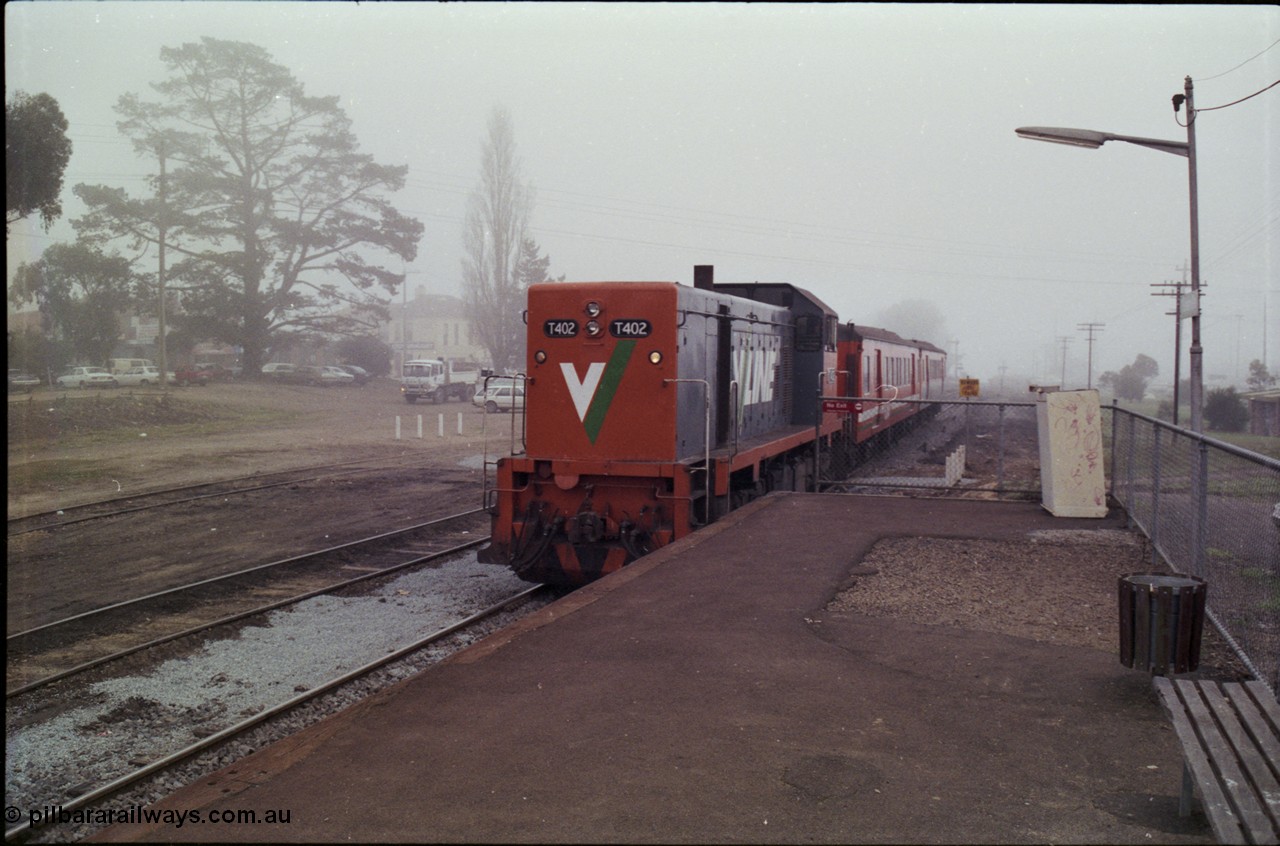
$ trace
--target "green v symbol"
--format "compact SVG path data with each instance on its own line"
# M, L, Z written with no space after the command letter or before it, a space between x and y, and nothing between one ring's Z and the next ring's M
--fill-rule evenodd
M582 418L585 430L590 442L594 444L602 427L605 417L612 402L636 344L635 340L619 340L600 377L599 383ZM574 387L573 382L577 380L576 373L570 378L573 368L572 364L564 363L561 367L572 392ZM579 382L580 388L584 384Z

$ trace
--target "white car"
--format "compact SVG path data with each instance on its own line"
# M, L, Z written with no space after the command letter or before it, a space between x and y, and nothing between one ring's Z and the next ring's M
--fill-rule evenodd
M56 379L57 386L63 388L76 387L81 388L92 387L111 388L118 387L118 382L109 371L102 367L79 366L70 368Z
M322 380L324 384L349 385L355 384L357 380L356 376L340 367L336 366L322 366L323 371Z
M121 373L117 373L114 377L120 386L138 386L161 385L160 370L153 366L139 366L130 368Z
M106 367L68 367L57 380L59 388L114 388L119 387L119 383Z
M483 395L477 394L473 399L473 404L482 407L486 413L495 413L501 411L508 411L514 408L523 410L525 392L523 386L505 385L500 385L496 387L490 387Z

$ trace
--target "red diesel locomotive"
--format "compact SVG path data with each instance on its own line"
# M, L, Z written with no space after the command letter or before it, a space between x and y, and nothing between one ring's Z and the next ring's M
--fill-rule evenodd
M857 424L842 414L821 411L820 395L863 385L869 396L897 399L893 392L932 396L941 393L942 384L925 378L942 351L877 330L839 326L834 312L806 290L786 284L713 284L711 266L696 267L694 288L669 282L556 283L533 286L528 290L524 452L499 460L494 488L485 490L493 536L481 559L508 565L525 581L581 586L711 522L744 502L771 490L811 490L815 479L815 438L834 451L895 424L920 406L907 405ZM899 353L913 364L892 364Z

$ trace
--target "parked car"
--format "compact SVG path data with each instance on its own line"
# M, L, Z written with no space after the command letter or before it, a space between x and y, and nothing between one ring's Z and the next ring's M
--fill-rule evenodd
M118 387L118 382L107 369L101 367L83 366L76 366L67 369L56 380L57 386L63 388L75 387L82 388L90 387L111 388Z
M356 386L365 384L373 378L369 372L359 366L346 364L334 365L339 369L350 374L354 377Z
M108 369L112 375L118 375L135 367L148 366L154 366L154 362L150 359L138 358L110 358Z
M499 385L490 388L483 394L477 394L473 399L473 404L480 406L488 413L511 410L513 407L522 410L524 406L524 387L514 385Z
M207 386L211 378L208 373L195 367L183 367L177 369L171 376L171 382L180 386L185 386L194 385L202 387Z
M483 398L486 393L500 387L508 387L523 386L524 381L522 377L490 375L477 382L475 394L472 401L476 406L483 406L484 402Z
M301 366L296 369L296 380L303 384L315 386L349 385L355 382L354 376L335 367L329 366Z
M120 386L139 386L160 385L162 381L159 369L152 366L139 366L130 368L119 374L115 374L115 378Z
M18 369L8 369L8 392L22 391L28 393L32 391L41 384L40 379L29 373Z
M294 381L297 368L293 363L272 362L263 365L261 371L262 375L267 378L285 382Z
M206 374L209 381L229 381L233 379L235 375L232 370L226 368L216 363L196 363L193 369Z

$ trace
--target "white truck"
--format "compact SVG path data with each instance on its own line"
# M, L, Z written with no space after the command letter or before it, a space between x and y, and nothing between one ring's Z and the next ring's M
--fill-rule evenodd
M477 384L481 383L485 372L478 363L469 361L437 359L412 360L405 363L401 379L401 392L406 402L414 403L420 398L428 398L437 403L442 403L452 399L468 401L473 397Z

